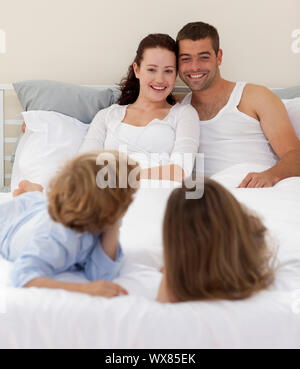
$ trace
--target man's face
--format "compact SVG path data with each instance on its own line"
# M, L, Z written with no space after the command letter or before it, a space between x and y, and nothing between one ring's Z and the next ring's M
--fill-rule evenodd
M189 87L193 91L201 91L205 90L211 86L218 76L219 68L222 62L222 50L219 51L217 56L213 48L211 38L206 38L204 39L195 41L188 39L183 40L179 42L179 73L180 77Z

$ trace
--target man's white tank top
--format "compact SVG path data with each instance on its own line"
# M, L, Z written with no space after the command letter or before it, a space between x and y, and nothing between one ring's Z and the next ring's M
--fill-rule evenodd
M218 172L237 164L246 163L251 163L260 164L265 166L272 167L278 162L279 158L273 150L268 140L265 136L259 121L239 111L237 107L240 103L246 83L244 82L237 82L228 102L213 119L205 121L200 121L200 140L199 153L204 153L205 169L205 175L209 177ZM185 97L181 104L191 104L192 92ZM196 168L196 172L203 172L203 168Z

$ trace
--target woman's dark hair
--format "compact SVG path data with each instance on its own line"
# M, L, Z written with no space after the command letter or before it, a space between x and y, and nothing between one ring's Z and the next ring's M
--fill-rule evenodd
M144 54L145 50L153 48L160 48L168 50L175 53L177 60L177 46L175 40L168 35L164 34L150 34L142 40L137 50L136 56L133 63L130 65L127 76L122 80L120 84L121 90L121 95L117 103L121 105L126 105L134 103L137 99L139 95L140 87L139 81L136 77L134 72L133 65L134 62L140 67ZM173 106L176 102L174 97L171 93L167 98L167 102Z

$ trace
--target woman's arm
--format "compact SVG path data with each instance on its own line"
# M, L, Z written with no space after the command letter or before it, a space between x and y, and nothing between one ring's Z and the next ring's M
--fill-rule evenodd
M108 109L104 109L98 112L90 125L90 127L83 143L79 150L79 154L91 151L98 150L103 150L107 132L106 125L106 116L108 112L109 107Z
M191 176L195 165L195 159L197 160L196 156L199 150L200 136L200 122L198 114L196 110L190 105L186 105L181 108L179 113L176 131L176 138L173 150L171 156L171 161L173 164L181 167L184 173L184 177Z
M176 137L174 146L170 160L171 164L168 165L155 167L141 170L141 179L167 180L181 182L185 179L184 178L191 175L195 164L195 154L197 154L199 149L200 133L200 123L197 111L190 105L179 108L182 110L179 113L176 131ZM191 154L188 156L183 154Z
M32 288L30 287L53 289L60 289L72 292L87 294L91 296L101 296L109 298L115 297L121 295L126 295L129 293L120 286L111 282L103 281L99 281L87 283L79 284L81 283L70 283L58 281L47 278L36 278L25 285L24 288Z
M151 168L141 169L141 179L163 180L167 180L171 181L182 182L184 179L184 172L181 166L173 164L169 165L161 166Z

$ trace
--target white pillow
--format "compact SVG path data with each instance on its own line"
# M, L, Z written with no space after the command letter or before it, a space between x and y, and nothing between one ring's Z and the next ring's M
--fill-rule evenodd
M248 162L237 164L232 166L214 174L211 178L212 179L218 182L228 189L237 188L241 183L246 176L251 172L262 172L268 170L269 166Z
M289 117L295 130L298 137L300 140L300 98L293 98L295 99L283 100L282 100L285 105L289 115Z
M129 249L140 250L148 249L155 250L161 250L163 239L162 235L163 227L163 223L167 202L171 193L176 188L181 186L178 182L160 181L151 181L141 180L141 187L137 192L134 199L122 221L120 232L120 241L126 253Z
M31 111L22 113L26 126L26 132L20 141L17 151L12 175L11 190L17 188L20 181L24 179L40 184L46 189L50 180L65 163L76 155L84 139L90 125L84 124L76 119L56 112L40 111Z

